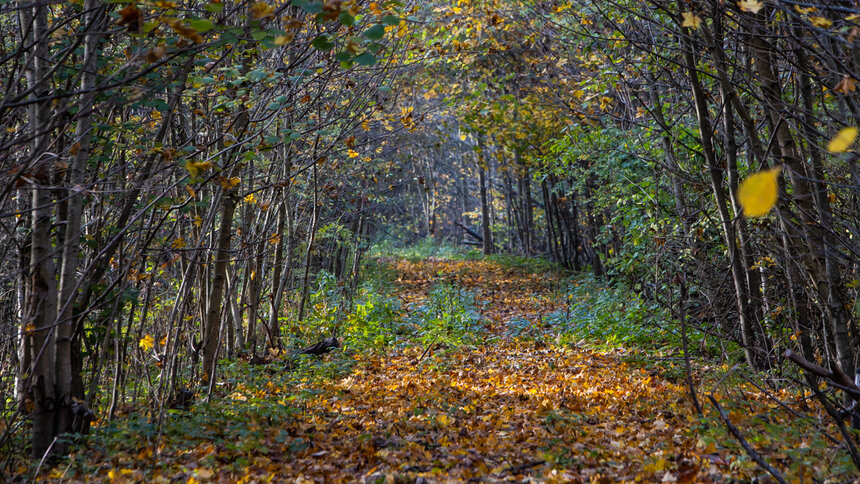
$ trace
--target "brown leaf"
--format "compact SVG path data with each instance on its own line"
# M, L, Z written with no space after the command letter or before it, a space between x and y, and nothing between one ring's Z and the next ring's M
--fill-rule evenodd
M135 4L129 4L118 12L121 18L117 21L117 25L126 27L127 32L132 33L139 33L142 31L143 23L143 16L141 11Z
M846 74L834 88L834 91L839 92L846 95L851 92L856 91L856 80L852 77Z

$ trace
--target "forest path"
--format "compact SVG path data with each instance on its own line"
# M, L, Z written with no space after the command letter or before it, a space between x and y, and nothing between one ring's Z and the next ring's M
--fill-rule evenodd
M683 388L625 364L617 356L557 345L549 337L554 332L544 317L559 307L556 277L506 268L489 261L430 260L411 262L400 260L387 261L397 273L398 294L408 310L424 302L433 286L444 280L472 293L486 323L483 343L452 348L412 347L381 356L369 356L363 366L345 379L330 382L308 407L315 409L296 421L294 431L314 433L313 447L280 469L278 473L319 482L605 482L641 480L648 482L702 482L714 468L694 456L695 442L689 435L689 405Z

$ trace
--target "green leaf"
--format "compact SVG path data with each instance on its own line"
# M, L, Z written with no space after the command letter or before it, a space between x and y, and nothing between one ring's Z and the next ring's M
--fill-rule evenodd
M219 13L223 11L224 5L223 3L216 3L212 2L204 6L205 10L215 14Z
M323 5L320 3L311 2L306 0L292 0L291 4L297 7L310 14L315 14L320 13L323 9Z
M352 54L351 54L347 51L342 51L340 52L339 52L334 56L336 60L337 60L341 62L349 62L352 58Z
M353 16L346 12L342 12L338 17L339 22L343 25L346 26L350 26L354 25L355 21L355 19Z
M193 28L199 33L203 33L208 31L214 28L214 24L210 20L204 19L199 19L195 20L188 20L189 25Z
M382 22L386 25L392 26L399 25L399 24L401 20L400 18L392 15L387 15L382 18Z
M363 33L364 37L370 40L379 40L383 38L385 32L385 28L382 24L377 24L372 27Z
M325 51L331 49L334 45L326 34L321 34L314 39L311 44L316 49Z
M375 64L376 60L375 56L369 52L364 52L366 53L361 54L355 58L355 62L361 65L367 66L371 66Z
M268 104L266 109L271 111L275 111L281 108L281 104L277 102L272 101L274 102L272 102Z

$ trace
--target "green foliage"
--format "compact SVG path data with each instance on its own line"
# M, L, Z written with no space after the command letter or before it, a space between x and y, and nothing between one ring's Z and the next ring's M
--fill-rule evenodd
M652 355L656 352L677 353L682 344L677 322L667 323L671 318L667 311L655 303L648 303L640 296L621 284L612 285L597 280L589 275L581 275L568 281L565 291L566 304L564 309L552 314L549 318L561 331L560 340L564 342L583 342L601 348L629 348L645 350ZM688 329L689 346L697 348L707 347L704 333Z
M402 331L400 323L400 304L398 299L385 289L386 285L376 280L370 280L362 285L356 307L346 318L343 329L344 339L344 347L364 351L368 350L379 351L390 345L395 340L397 332Z
M409 319L416 329L415 338L424 346L436 343L448 346L458 346L475 343L481 331L481 317L476 306L475 295L450 283L437 283L431 290L428 298L412 312Z

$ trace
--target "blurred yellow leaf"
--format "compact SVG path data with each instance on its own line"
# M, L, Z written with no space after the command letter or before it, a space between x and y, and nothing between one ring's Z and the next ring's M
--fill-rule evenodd
M189 161L186 162L185 167L188 171L191 176L196 177L200 175L204 171L212 167L212 161L199 162Z
M154 338L150 335L146 335L146 336L142 338L139 342L139 346L145 351L150 351L154 346Z
M251 14L253 18L258 19L270 16L274 11L275 8L264 2L258 2L251 6Z
M760 1L756 0L740 0L737 4L740 9L745 12L757 13L764 7L764 3Z
M847 151L855 141L858 135L858 128L853 126L841 129L828 143L827 150L832 153L841 153Z
M816 16L809 19L813 26L821 28L829 28L832 26L832 22L828 18L820 17Z
M782 169L781 165L771 169L765 170L750 176L742 182L737 192L737 198L743 209L744 216L748 217L760 217L766 215L773 207L776 203L778 195L778 190L777 179Z
M286 45L288 43L293 39L295 34L291 32L290 32L285 35L275 37L274 44L280 46Z
M686 27L695 29L698 28L702 21L702 19L691 12L683 12L682 15L683 18L682 27Z

